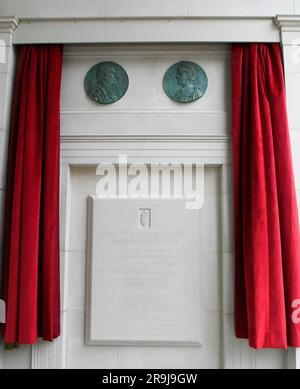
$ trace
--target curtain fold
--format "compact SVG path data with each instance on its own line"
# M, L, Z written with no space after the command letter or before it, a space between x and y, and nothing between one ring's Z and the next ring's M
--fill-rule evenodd
M233 44L232 49L232 92L234 207L235 239L235 329L237 338L248 338L250 346L257 348L286 348L287 346L300 347L300 325L295 318L295 309L300 303L300 246L299 223L293 172L287 116L284 77L280 44Z
M12 111L9 148L4 239L4 257L2 298L6 304L6 323L1 326L1 333L6 344L31 344L36 342L39 336L48 341L60 335L59 253L59 180L60 120L60 89L62 65L62 47L58 45L26 45L19 47L19 59Z

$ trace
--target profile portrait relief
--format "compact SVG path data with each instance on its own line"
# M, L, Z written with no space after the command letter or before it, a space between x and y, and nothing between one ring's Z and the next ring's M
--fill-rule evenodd
M126 71L119 65L115 63L111 62L104 62L97 64L90 69L86 75L84 83L86 94L94 101L99 104L110 104L115 102L119 100L126 92L128 88L128 77Z
M207 76L205 72L198 64L188 61L182 61L173 65L169 68L165 74L163 82L163 86L164 90L169 97L174 100L181 103L186 103L194 101L198 99L203 96L206 90L208 85L208 81Z

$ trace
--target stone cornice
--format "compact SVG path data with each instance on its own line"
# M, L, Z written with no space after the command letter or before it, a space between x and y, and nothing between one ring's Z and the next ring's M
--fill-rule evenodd
M272 17L192 17L188 16L182 17L165 17L114 17L110 18L106 17L48 18L22 18L13 39L13 44L48 43L83 44L92 43L129 43L188 43L253 42L280 42L279 31L276 27Z
M188 142L223 143L229 143L231 138L229 134L212 135L206 134L200 134L198 135L186 135L182 136L174 135L160 135L162 136L155 135L151 136L147 135L143 136L131 136L129 135L125 136L95 135L61 135L61 143L82 143L113 142L145 142L172 142L170 143L179 142Z
M10 16L12 17L0 17L0 33L6 33L10 34L14 32L18 26L19 22L18 18L14 17Z
M280 30L281 40L282 45L286 46L287 45L299 45L300 33L300 15L278 15L274 18L274 22Z
M281 29L284 29L292 31L294 30L298 30L300 27L300 15L277 15L274 19L275 24Z
M258 22L257 27L262 26L264 22L267 27L268 20L272 18L262 17L183 17L163 17L133 18L129 17L119 18L84 18L86 17L78 18L25 18L19 19L13 16L8 16L4 17L0 17L0 33L5 33L12 34L20 24L27 26L33 24L34 26L38 24L40 28L41 24L46 27L57 27L56 24L67 26L74 23L79 25L86 22L95 23L112 22L118 22L151 21L170 22L183 21L196 21L219 23L230 21L235 24L242 23L249 23ZM282 31L300 31L300 15L278 15L273 19L275 25ZM265 40L262 36L262 41L273 41L268 36ZM25 43L22 38L17 39L17 43ZM264 33L270 34L271 30L265 30L264 26ZM231 41L228 38L224 41ZM37 43L41 43L38 38ZM252 29L252 25L250 25L250 30ZM246 40L243 37L241 41ZM257 40L256 36L253 41ZM77 43L77 39L73 40Z

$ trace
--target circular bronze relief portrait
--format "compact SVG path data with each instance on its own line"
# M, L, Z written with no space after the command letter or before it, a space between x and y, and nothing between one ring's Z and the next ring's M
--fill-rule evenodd
M87 73L84 82L84 87L87 95L93 100L97 103L102 104L110 104L115 102L122 98L125 94L128 88L129 81L128 76L124 68L116 63L110 62L102 62L93 66Z
M186 103L194 101L198 99L203 96L206 91L208 84L208 78L206 72L197 64L193 62L187 61L181 61L177 63L172 65L166 72L164 76L163 83L163 88L168 97L172 99L177 102Z

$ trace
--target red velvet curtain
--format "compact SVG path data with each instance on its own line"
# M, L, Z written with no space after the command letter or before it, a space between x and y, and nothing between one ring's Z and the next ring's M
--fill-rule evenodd
M299 306L300 292L300 246L299 223L294 183L286 107L284 75L280 44L234 44L232 48L232 92L234 196L235 226L235 329L237 338L248 338L250 346L257 348L285 348L289 346L300 347L300 321L295 319L295 307Z
M2 297L6 304L6 323L0 327L5 343L26 344L36 343L38 336L49 341L60 335L59 255L59 175L60 125L60 90L62 63L62 47L57 45L26 45L19 48L19 59L12 113L8 162L4 247L4 260Z

